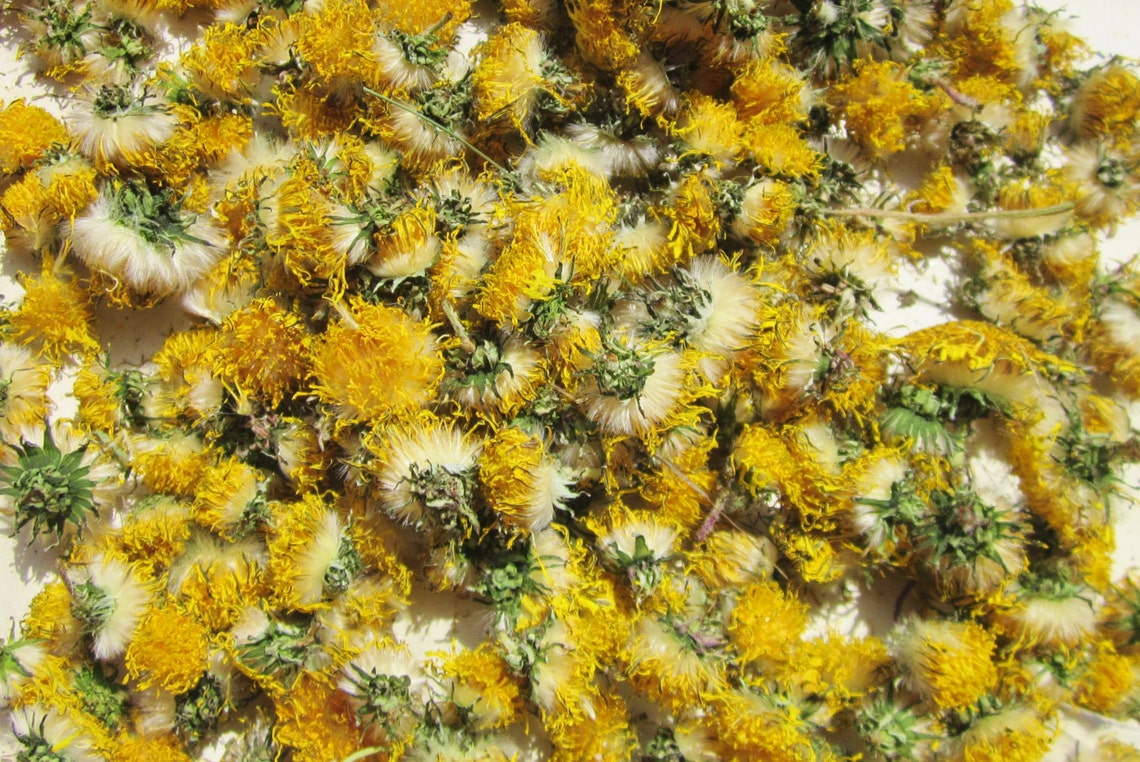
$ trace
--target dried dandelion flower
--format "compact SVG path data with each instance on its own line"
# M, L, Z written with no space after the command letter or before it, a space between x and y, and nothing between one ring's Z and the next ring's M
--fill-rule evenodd
M342 308L340 318L315 340L312 356L312 390L320 400L331 407L338 420L347 423L384 420L414 413L433 399L445 371L440 343L426 323L412 319L396 308L370 304L355 298L347 308Z

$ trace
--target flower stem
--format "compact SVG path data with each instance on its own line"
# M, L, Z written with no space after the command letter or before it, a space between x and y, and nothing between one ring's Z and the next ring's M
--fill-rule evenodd
M513 178L514 174L464 138L455 131L436 120L424 114L405 102L392 98L365 86L363 92L378 98L387 103L397 107L421 119L461 143L499 171L508 176Z
M1052 216L1070 211L1075 208L1074 202L1065 202L1060 204L1039 208L1015 210L998 210L982 212L950 213L927 214L900 210L891 210L871 208L833 209L823 210L823 214L830 216L865 217L884 219L898 219L918 222L929 225L951 225L964 222L1032 218Z

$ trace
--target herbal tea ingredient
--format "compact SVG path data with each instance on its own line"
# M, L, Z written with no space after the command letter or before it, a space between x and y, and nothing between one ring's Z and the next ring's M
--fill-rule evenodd
M578 760L1041 759L1068 714L1140 720L1140 575L1113 579L1114 520L1137 501L1124 472L1140 455L1128 409L1140 396L1140 269L1101 263L1097 241L1140 207L1140 81L1132 62L1095 55L1066 28L1065 15L1006 0L511 0L478 8L465 1L16 0L11 6L24 63L61 96L61 116L19 99L0 107L0 222L23 292L0 319L0 510L26 553L51 553L59 570L0 649L0 699L9 703L21 760L313 760ZM188 316L141 364L113 360L107 315L143 324L172 302ZM425 653L417 625L462 610L451 640ZM1097 759L1139 759L1136 751L1106 740ZM943 317L916 323L912 306L929 298ZM940 268L952 275L945 296L922 282ZM75 414L62 414L53 384L76 402Z

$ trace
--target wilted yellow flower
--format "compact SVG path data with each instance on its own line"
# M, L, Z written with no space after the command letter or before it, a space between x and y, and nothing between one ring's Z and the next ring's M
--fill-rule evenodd
M192 616L183 611L175 603L153 603L141 621L126 652L125 661L128 675L144 689L156 685L175 694L183 693L195 685L206 668L209 642L206 629Z
M808 86L799 72L774 58L764 58L751 63L732 83L732 96L740 118L754 125L773 125L806 120L811 100Z
M0 174L8 175L30 166L37 159L43 156L47 149L54 144L67 145L70 141L70 136L64 125L42 108L25 104L22 98L9 103L0 110Z
M461 651L445 658L442 664L442 672L453 684L452 700L469 711L476 727L482 730L506 727L518 717L522 705L519 686L504 660L489 643L482 643L477 649Z
M65 269L53 267L51 257L45 257L41 275L37 278L25 277L22 283L25 293L21 307L10 317L16 340L26 344L39 344L42 355L53 363L59 363L68 355L90 356L100 348L90 329L92 317L89 294L80 287Z
M155 492L183 498L193 498L215 455L210 449L204 447L200 440L193 435L178 433L166 438L137 438L133 445L133 466L147 485Z
M354 298L322 335L316 338L312 354L312 390L322 402L330 406L340 422L349 423L386 420L414 413L433 399L444 374L444 363L441 343L434 335L429 324L412 318L394 307L370 304L359 298Z
M686 95L683 106L671 130L686 144L687 150L700 155L709 155L718 166L732 164L740 153L743 128L737 117L736 110L732 104L723 102L702 93L691 93Z
M1121 63L1114 63L1098 70L1083 83L1075 98L1071 120L1078 134L1083 138L1111 138L1123 143L1136 133L1136 115L1140 110L1140 78Z
M308 372L308 349L311 339L299 315L282 307L272 298L256 300L230 314L223 324L218 336L216 375L242 395L249 395L275 407L298 390Z
M550 459L541 440L516 427L506 427L485 444L479 463L479 473L489 505L502 522L512 529L533 532L545 528L552 521L555 509L561 507L574 493L569 481L554 461Z
M784 591L771 580L756 581L743 588L729 616L726 629L736 650L746 662L781 663L791 658L794 644L798 642L807 623L807 609L793 594Z
M833 88L829 94L841 107L846 120L845 124L854 139L875 157L898 153L906 148L909 126L927 113L929 107L925 96L906 79L906 73L902 65L892 61L860 62L855 65L854 74Z
M964 709L997 687L998 673L992 657L995 647L994 637L977 623L913 619L899 635L893 650L906 685L920 696L943 709Z
M542 69L546 56L542 39L538 32L518 24L508 24L497 29L476 53L482 56L472 75L475 117L482 122L505 120L525 135L528 121L534 110L538 97L544 92L557 99L557 95L545 87Z
M278 743L291 749L297 762L325 762L345 759L361 746L356 714L349 703L347 694L337 690L325 676L315 672L303 671L289 690L274 698L276 721L272 735Z

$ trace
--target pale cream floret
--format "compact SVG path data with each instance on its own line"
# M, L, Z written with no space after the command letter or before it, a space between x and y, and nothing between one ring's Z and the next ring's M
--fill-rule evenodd
M680 99L667 74L663 63L659 61L647 50L642 50L636 61L622 72L629 75L627 97L631 105L648 110L655 117L668 116L673 115L679 107Z
M67 119L71 132L77 136L78 146L84 154L96 160L117 162L131 154L135 154L162 145L172 136L178 123L173 115L165 111L143 107L124 113L107 116L98 115L90 103L81 108L74 110Z
M252 568L266 565L268 558L264 544L253 539L247 539L236 542L222 540L212 533L201 530L195 530L183 546L183 552L171 565L168 576L167 588L171 593L179 594L189 577L192 569L196 566L205 573L213 568L226 570L239 577L248 574Z
M448 396L467 408L483 411L496 409L501 406L512 409L521 396L536 385L542 366L542 356L522 338L513 335L501 349L500 362L510 368L498 372L492 381L481 390L475 384L465 384Z
M420 664L416 662L413 655L405 645L383 638L369 640L359 644L359 652L341 668L337 687L349 697L349 703L358 710L366 705L366 697L361 692L360 681L371 676L383 676L407 679L410 707L401 707L391 719L411 731L416 721L416 715L406 709L424 706L427 701L443 699L433 691L431 682Z
M46 367L41 366L30 349L16 344L0 342L0 384L6 385L3 403L0 407L0 434L6 442L14 443L33 438L34 434L42 429L43 414L46 408L50 376Z
M799 445L796 449L800 452L809 455L812 462L821 469L837 476L842 472L843 466L840 458L839 443L833 431L822 421L818 419L812 419L801 425L797 437Z
M888 248L879 239L861 238L837 241L825 239L811 249L809 269L821 275L836 273L860 282L869 294L867 296L882 305L885 288L889 286L894 270ZM851 310L855 308L856 295L850 287L844 287L839 295L843 310Z
M1046 738L1052 733L1043 727L1040 715L1036 709L1024 704L1017 704L1007 707L996 713L980 717L961 735L948 739L944 749L950 759L970 759L975 755L967 753L975 749L981 752L978 756L992 755L1004 739L1017 738L1040 738L1044 733ZM1027 746L1030 741L1023 741Z
M320 603L324 597L325 576L333 562L337 560L340 548L341 536L348 531L345 524L334 511L326 510L314 531L311 540L293 561L295 575L292 580L292 600L299 605L309 606Z
M377 475L379 490L378 497L383 508L392 517L406 524L416 524L425 519L430 510L413 492L413 469L423 472L433 468L441 469L458 478L469 478L474 473L482 447L480 442L468 439L463 432L450 426L426 427L417 425L412 428L393 435L379 454L380 464Z
M388 279L399 279L421 274L438 260L441 250L441 241L433 232L405 247L398 249L391 247L365 262L365 267L375 276ZM343 230L341 240L347 239L347 234L356 232L342 225ZM353 250L354 257L349 260L349 264L356 264L359 257L358 250ZM363 253L368 253L370 247L362 246Z
M1102 325L1107 329L1108 335L1113 344L1134 354L1140 352L1140 315L1128 305L1117 299L1110 299L1105 301L1101 307L1098 317Z
M464 168L456 168L430 177L425 185L416 191L416 196L427 202L434 202L434 197L446 199L454 195L466 200L470 207L470 212L473 219L466 227L466 231L485 229L499 199L499 195L495 188L480 178L475 178Z
M566 126L565 134L575 143L583 148L600 153L604 163L615 176L639 176L656 166L660 158L660 151L655 143L649 140L635 138L626 140L597 126L586 123L577 123Z
M619 552L632 559L637 555L637 539L641 537L654 562L665 561L675 554L678 531L675 527L661 523L649 518L630 516L627 521L598 536L597 546L602 553L616 560Z
M635 283L646 277L656 275L668 261L669 225L665 220L657 218L644 218L635 222L618 226L613 239L615 249L621 252L621 267L624 275Z
M1038 75L1039 62L1037 31L1035 21L1028 17L1026 7L1014 7L1001 18L1001 27L1008 39L1012 41L1017 70L1017 85L1024 90L1030 88Z
M271 176L283 177L297 151L297 147L290 142L279 140L261 132L256 132L242 149L231 151L218 167L215 173L218 181L213 184L215 196L220 199L225 188L237 182L260 182L263 178Z
M749 185L745 191L739 211L733 221L731 227L732 233L739 239L756 243L764 242L768 236L762 222L769 215L769 201L773 193L780 188L776 181L765 178Z
M572 566L572 552L564 532L552 527L546 527L531 533L531 554L535 561L529 576L546 591L546 596L552 598L559 595L572 593L575 586L580 583L580 578Z
M574 638L561 619L555 619L545 633L539 646L541 657L531 668L530 677L533 700L546 713L565 711L571 708L578 708L590 717L595 716L592 704L587 697L580 695L574 690L581 687L576 678L582 669Z
M639 393L627 399L603 393L594 381L586 382L579 398L579 403L586 415L606 433L622 436L641 436L665 422L676 407L683 391L684 370L680 353L673 351L657 352L652 355L653 369Z
M406 58L400 45L385 35L375 35L370 52L378 66L380 78L384 81L385 89L389 88L401 91L416 92L431 87L438 77L431 67L411 62Z
M540 463L529 472L531 493L521 511L522 522L530 532L540 531L550 526L557 509L564 508L567 502L577 495L574 485L574 480L562 467L559 462L549 457L544 457Z
M73 718L71 713L63 714L57 708L35 704L23 707L11 713L11 730L18 737L42 737L50 747L53 756L36 758L40 759L64 760L68 762L100 762L106 759L96 748L96 738ZM26 758L21 754L20 759Z
M665 686L694 687L700 689L717 680L719 674L713 665L702 659L687 637L682 638L676 630L665 625L655 616L648 615L642 617L635 630L630 634L630 641L627 645L630 655L632 669L636 671L643 663L655 672L654 680L660 680Z
M185 237L175 242L159 244L152 243L118 217L116 202L105 187L94 203L70 226L74 251L93 270L104 273L142 293L164 295L185 292L217 262L223 251L223 238L220 232L200 218L193 221L185 231Z
M801 393L807 391L814 383L822 355L823 348L829 346L835 335L834 329L813 319L813 314L807 306L801 309L799 317L794 325L788 327L788 334L783 347L785 355L781 367L781 379L788 390Z
M901 7L901 18L894 22L894 35L900 44L892 47L892 57L896 60L905 60L914 54L924 49L931 39L938 25L938 20L933 0L910 0Z
M1031 406L1036 404L1046 386L1044 381L1032 372L1023 372L1007 362L997 362L991 368L971 369L966 361L928 363L921 366L924 379L945 386L977 390L997 399Z
M111 660L123 655L151 598L152 592L127 563L100 554L87 564L69 570L68 578L72 586L88 583L107 594L114 602L113 609L93 634L92 652L98 660Z
M1092 602L1096 593L1086 588L1081 595L1074 594L1068 597L1057 598L1025 593L1019 594L1012 609L1002 612L998 618L1002 625L1016 637L1024 638L1032 643L1050 646L1076 646L1096 632L1097 614Z
M14 646L11 642L7 644L9 648L9 657L17 669L7 669L0 680L0 710L7 709L11 698L21 692L21 688L31 675L35 675L38 667L42 664L47 652L39 641L26 640L22 644Z
M463 144L438 128L426 123L422 115L411 113L401 108L393 106L389 111L387 120L395 141L413 162L424 165L462 154Z
M456 241L444 242L441 253L455 277L450 278L447 283L449 296L456 301L466 299L476 292L481 285L481 274L491 259L492 245L484 225L474 227Z
M731 356L745 347L758 329L757 313L760 303L757 291L749 280L716 257L704 255L694 260L688 267L688 273L693 283L709 294L709 299L701 304L699 314L690 322L685 338L693 346L708 355L701 360L699 367L706 379L715 383L721 379L726 370Z
M855 529L866 538L869 547L882 548L887 544L886 527L881 518L881 507L860 502L859 497L877 501L888 501L891 497L893 485L904 478L908 471L906 463L898 456L887 456L876 460L868 469L857 477L855 493L858 497L853 503L852 523Z
M563 137L544 133L539 139L538 143L527 151L518 161L518 175L525 180L527 188L536 192L540 190L541 184L557 181L557 172L568 167L580 168L597 177L606 178L610 176L613 167L605 161L604 153L594 147L581 145Z

